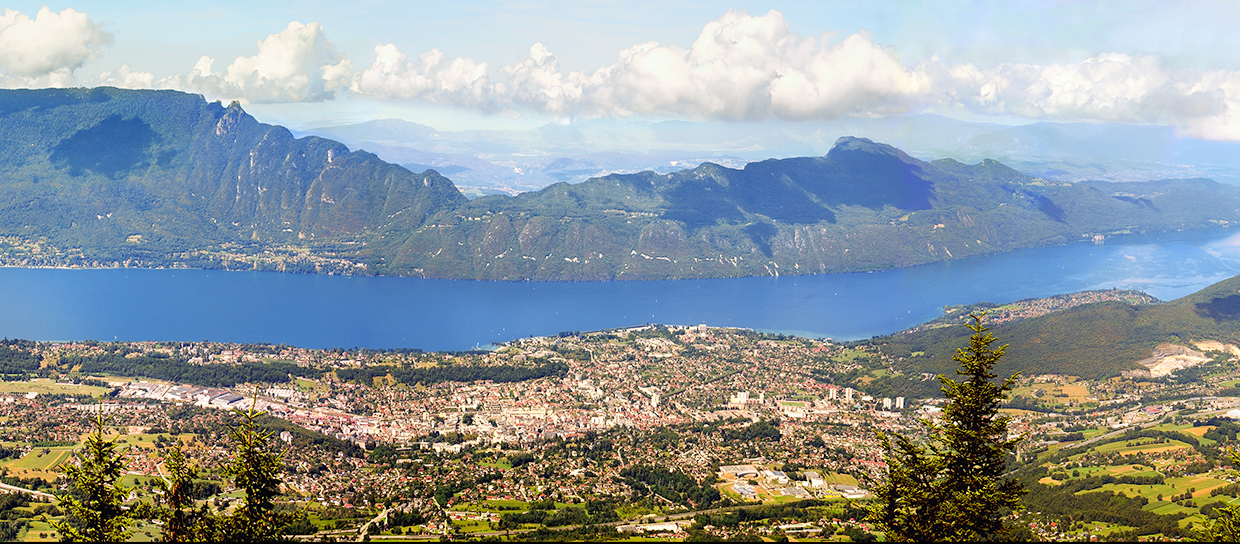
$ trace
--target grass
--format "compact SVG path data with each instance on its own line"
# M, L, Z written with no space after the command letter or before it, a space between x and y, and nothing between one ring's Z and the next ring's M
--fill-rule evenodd
M25 535L21 540L28 542L57 542L60 540L58 535L47 522L36 520L30 521Z
M866 357L870 354L863 350L850 348L845 350L842 352L831 357L832 360L844 362L850 362L862 357Z
M513 467L510 462L507 458L499 458L495 460L487 462L479 462L478 464L482 466L486 466L494 468L505 471L509 470Z
M1144 438L1134 440L1113 442L1101 445L1094 448L1097 452L1104 453L1113 452L1122 455L1127 455L1139 453L1155 453L1190 448L1189 444L1176 440L1169 440L1163 443L1154 443L1153 439ZM1130 443L1134 445L1129 446Z
M497 499L495 500L486 500L481 503L473 503L454 506L452 510L476 512L492 512L496 513L511 512L523 512L528 510L530 506L526 502L517 500Z
M473 520L453 520L452 525L463 533L472 533L489 532L494 530L489 522Z
M855 486L859 485L858 480L852 475L833 472L820 472L824 480L828 485L833 484L850 485Z
M13 475L27 478L32 477L42 478L49 481L54 481L60 474L54 470L55 466L72 458L72 453L75 447L52 447L50 448L36 448L26 455L19 459L9 461L3 464ZM50 450L48 454L41 455L44 449Z
M57 383L50 379L44 378L37 378L30 381L22 382L0 382L0 393L23 394L30 392L36 392L40 394L63 394L80 396L84 395L96 397L109 391L104 387Z

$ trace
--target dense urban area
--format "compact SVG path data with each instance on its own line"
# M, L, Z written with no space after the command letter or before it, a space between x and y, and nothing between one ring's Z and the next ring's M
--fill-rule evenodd
M68 486L61 472L91 430L90 417L105 413L109 431L123 445L131 503L157 500L168 452L179 445L196 470L195 497L209 509L226 513L243 496L222 470L234 447L228 436L243 409L257 408L283 457L282 508L304 514L287 532L305 539L663 539L870 540L884 536L865 519L870 490L886 473L879 432L925 438L923 419L935 419L944 407L936 375L912 370L908 360L886 354L882 338L848 344L710 326L648 326L520 339L492 351L446 352L304 349L286 346L210 343L5 341L0 348L0 478L6 491L0 538L46 542L60 538L49 523L63 514L53 498ZM1240 398L1240 347L1208 343L1162 348L1143 364L1146 370L1098 380L1052 374L1020 376L1006 409L1010 434L1021 438L1011 474L1026 483L1025 508L1008 519L1026 539L1181 539L1240 493L1225 447L1237 440ZM1132 292L1100 291L991 308L993 319L1021 319L1105 299L1131 300ZM159 539L161 526L144 522L135 526L134 539Z

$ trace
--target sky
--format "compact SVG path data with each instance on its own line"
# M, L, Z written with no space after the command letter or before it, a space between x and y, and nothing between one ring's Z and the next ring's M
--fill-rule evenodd
M1100 122L1169 125L1186 137L1240 142L1240 6L1236 2L1131 0L1120 2L884 2L815 0L803 2L581 1L566 2L316 1L137 2L110 0L54 4L11 2L0 15L0 87L23 88L111 85L130 88L177 89L224 101L239 100L260 119L301 127L400 117L446 130L477 128L523 128L588 119L723 121L741 123L828 121L846 117L892 117L925 113L1014 124L1039 121Z

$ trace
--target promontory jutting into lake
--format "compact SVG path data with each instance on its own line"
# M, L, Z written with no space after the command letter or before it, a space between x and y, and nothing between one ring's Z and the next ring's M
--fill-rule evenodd
M945 304L996 302L1111 287L1142 289L1162 299L1183 295L1239 272L1240 255L1223 227L1240 221L1240 188L1203 179L1168 179L1140 182L1062 181L1029 175L989 159L970 165L948 158L928 162L866 138L840 137L824 156L757 161L738 169L707 162L687 170L604 175L511 196L491 195L470 200L446 177L427 167L419 173L320 137L296 138L282 127L259 123L235 102L227 106L186 93L97 88L1 91L0 187L14 204L0 215L0 264L73 269L3 269L1 291L19 311L0 317L6 336L34 339L208 340L283 343L312 347L461 349L533 335L658 323L732 326L846 340L890 333L935 317Z
M799 276L636 282L502 282L434 280L398 277L359 277L248 272L122 269L86 270L0 268L0 297L22 312L0 313L0 327L11 337L45 340L94 339L260 342L315 347L417 348L427 350L461 350L528 336L656 323L731 326L842 340L892 333L941 315L943 306L988 301L997 303L1092 289L1138 289L1167 301L1240 273L1240 235L1221 230L1113 237L1103 244L1086 242L1030 249L881 272Z

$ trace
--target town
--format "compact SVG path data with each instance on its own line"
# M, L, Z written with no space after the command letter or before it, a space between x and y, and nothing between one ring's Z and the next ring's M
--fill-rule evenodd
M283 346L214 343L104 342L43 343L7 340L2 356L32 370L26 378L0 382L3 483L10 489L31 491L35 503L63 490L58 466L71 460L95 413L103 412L126 449L127 478L135 500L152 500L166 449L179 444L196 465L205 490L199 500L224 511L239 495L219 472L231 449L226 438L240 408L261 410L284 452L286 500L309 513L298 532L308 538L555 538L603 529L675 539L726 537L872 539L865 517L869 489L886 473L880 432L925 438L923 419L935 419L943 404L935 375L911 372L906 362L885 355L878 341L841 343L712 326L645 326L520 339L489 351L426 353L415 350L314 350ZM1161 489L1149 508L1183 530L1208 516L1213 497L1238 492L1218 446L1236 438L1240 376L1235 347L1207 345L1208 351L1174 351L1195 380L1139 372L1095 382L1061 374L1021 377L1006 413L1012 436L1022 437L1017 464L1046 473L1031 480L1049 489L1105 476L1159 475L1159 483L1098 484L1108 490L1137 497ZM1130 538L1140 527L1114 522L1083 526L1033 509L1016 514L1043 538L1077 538L1088 533ZM26 540L55 539L47 523L32 516L10 532ZM895 379L929 395L890 395ZM157 537L159 528L147 525L139 535Z

